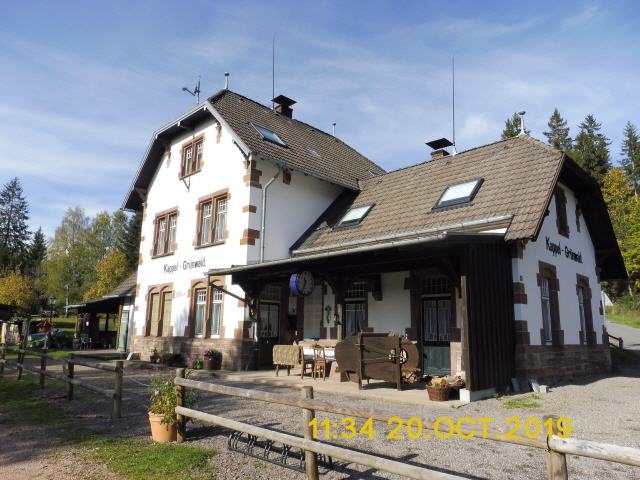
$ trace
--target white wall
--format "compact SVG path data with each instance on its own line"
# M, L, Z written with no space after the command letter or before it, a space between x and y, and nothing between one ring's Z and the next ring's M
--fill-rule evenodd
M528 242L524 248L523 259L513 259L513 281L524 283L527 296L527 304L514 304L515 320L527 320L531 345L541 345L540 330L542 326L541 295L536 276L539 271L538 261L542 261L556 266L560 288L559 293L560 324L564 334L564 344L579 344L580 321L576 288L576 273L588 277L592 295L592 302L591 306L594 329L598 343L601 343L601 336L604 318L600 313L601 288L596 275L595 250L582 215L580 219L580 232L577 231L575 215L576 199L572 191L563 185L559 185L564 189L567 200L567 217L570 231L569 238L559 235L556 224L556 216L555 195L549 206L549 213L545 218L540 234L535 242ZM564 251L565 246L582 254L582 263L576 262L566 257ZM554 256L546 247L546 237L553 243L560 243L562 251L560 255Z
M385 273L381 275L382 293L382 301L376 301L369 292L368 296L368 326L374 329L374 332L389 332L393 334L405 335L405 328L411 327L410 296L410 290L404 289L404 281L409 275L408 271Z
M186 133L172 142L170 158L165 156L150 185L142 231L141 251L143 260L138 269L139 294L136 299L135 335L143 335L147 308L146 295L150 285L173 283L172 323L174 336L182 336L187 325L190 303L188 296L192 280L204 279L206 270L247 263L247 247L240 245L240 240L248 224L249 213L242 213L242 207L249 204L249 189L242 178L245 174L244 157L232 142L229 133L223 130L218 143L214 120L212 120L203 124L194 132ZM200 249L194 248L197 225L198 198L228 188L230 197L228 202L227 227L229 235L224 244ZM157 213L175 207L179 209L177 224L177 249L173 255L152 259L151 253L154 236L154 220ZM203 154L204 163L201 171L188 177L189 189L179 178L182 144L203 132L205 136ZM233 337L233 330L244 317L244 312L236 300L224 295L223 322L226 338ZM194 268L185 268L185 261L196 261L205 260L205 266ZM231 278L226 279L227 288L237 294L244 295L240 287L231 285ZM179 269L175 272L165 273L165 265L176 265Z
M343 188L295 171L291 173L291 181L288 185L284 183L282 174L275 180L267 190L267 198L265 248L264 260L279 259L289 257L289 247L294 243L340 194ZM251 188L251 204L257 206L257 213L252 215L250 221L250 228L260 230L260 224L262 212L262 189ZM264 187L277 171L276 165L270 162L259 161L256 168L263 172L259 182ZM250 261L258 261L261 238L256 244L256 248L250 249L249 255Z

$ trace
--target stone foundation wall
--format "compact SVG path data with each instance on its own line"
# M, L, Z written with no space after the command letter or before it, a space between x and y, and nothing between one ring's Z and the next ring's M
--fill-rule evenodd
M180 337L161 337L133 336L130 351L139 353L142 360L148 361L156 348L158 354L169 353L181 354L185 361L192 357L198 356L202 357L202 352L207 348L215 348L223 353L222 368L230 370L242 370L248 367L252 368L254 364L254 342L249 339L212 339Z
M611 371L611 361L608 346L604 345L566 345L552 346L530 345L516 345L515 356L515 363L516 377L522 382L535 377L540 383L554 384L571 380L583 375Z

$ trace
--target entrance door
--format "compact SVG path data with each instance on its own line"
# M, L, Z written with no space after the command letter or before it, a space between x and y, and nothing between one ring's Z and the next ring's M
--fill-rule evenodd
M118 351L125 352L127 347L128 328L129 320L129 309L123 309L121 313L120 322L119 332L118 347Z
M260 325L259 334L260 367L264 367L271 366L273 360L272 356L273 350L273 345L278 344L279 334L279 324L280 304L274 302L260 301L259 314Z
M423 298L422 303L423 325L423 365L424 373L431 375L449 375L451 372L450 357L450 332L451 310L451 298Z

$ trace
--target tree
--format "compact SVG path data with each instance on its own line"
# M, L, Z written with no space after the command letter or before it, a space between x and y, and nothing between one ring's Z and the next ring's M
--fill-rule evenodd
M29 218L29 209L19 180L16 176L6 184L0 192L0 243L3 247L4 264L0 264L0 268L14 268L22 263L24 253L25 253L30 236L27 222Z
M32 277L37 277L42 269L42 265L47 253L47 244L41 228L38 228L34 235L26 253L24 269L26 274Z
M501 135L502 140L515 137L519 135L521 130L520 126L521 122L520 116L515 112L512 117L508 118L505 122L505 126ZM524 132L529 135L530 131L525 127Z
M579 126L580 130L575 139L574 148L570 154L577 163L595 179L602 185L605 176L610 167L610 156L608 147L610 143L606 136L600 132L602 126L596 120L594 116L590 114L585 119Z
M635 127L631 122L627 122L623 133L624 137L621 149L621 163L625 171L631 180L634 190L634 194L637 195L639 190L640 182L640 137Z
M23 275L17 269L0 277L0 303L13 306L25 312L33 312L37 306L36 296L31 279Z
M117 248L126 255L128 264L130 271L133 271L137 269L139 259L140 243L142 220L142 216L141 212L136 212L127 222L121 245Z
M122 282L130 273L126 255L122 252L117 251L113 251L106 254L95 266L96 276L96 282L84 293L84 300L90 300L102 297Z
M555 108L553 113L550 118L548 123L549 131L543 132L549 144L562 151L569 151L572 147L572 140L569 134L569 127L567 126L567 122L560 114L557 108Z

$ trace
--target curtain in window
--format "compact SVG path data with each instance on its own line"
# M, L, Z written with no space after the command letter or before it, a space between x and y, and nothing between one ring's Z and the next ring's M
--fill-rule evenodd
M158 220L158 233L156 243L155 253L158 255L164 253L165 240L166 230L166 218L163 217Z
M204 323L206 307L206 289L197 289L196 292L195 324L194 335L197 336L202 336L204 332Z
M226 224L227 198L220 198L216 204L216 221L214 241L218 242L224 240L224 236Z
M200 245L205 245L211 243L211 233L212 225L211 227L212 215L212 202L207 202L202 204L201 213L201 224L200 241Z
M169 232L167 246L166 252L173 252L174 246L176 240L177 222L177 214L173 214L169 216Z
M213 289L212 298L212 322L211 335L220 335L220 327L222 319L223 296L223 292Z

